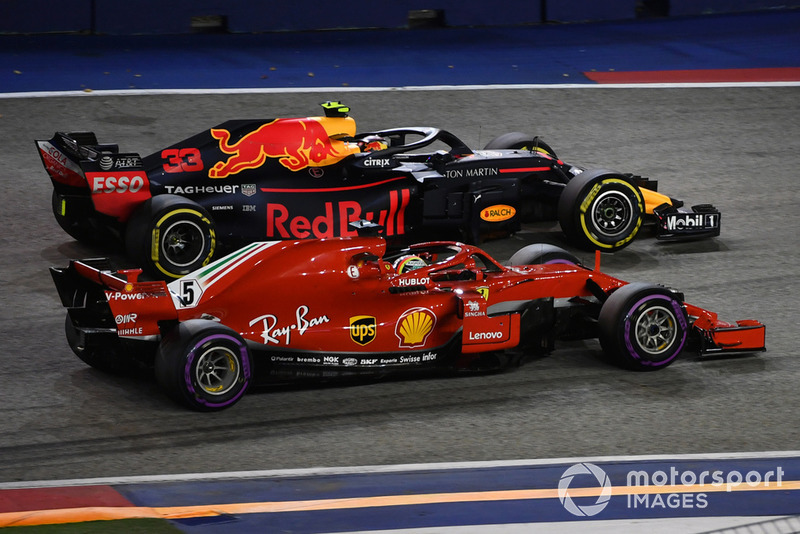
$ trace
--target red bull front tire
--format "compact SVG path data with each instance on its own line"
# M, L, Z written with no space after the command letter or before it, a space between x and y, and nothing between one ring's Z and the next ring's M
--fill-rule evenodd
M176 195L159 195L150 199L138 207L128 222L125 236L126 248L129 255L152 274L160 278L171 279L179 278L206 265L212 260L217 244L215 225L206 210L197 203Z
M638 187L621 174L605 170L590 170L582 173L571 179L560 196L558 206L558 218L562 229L570 242L584 249L611 252L619 250L629 245L637 234L642 224L645 210L644 199Z

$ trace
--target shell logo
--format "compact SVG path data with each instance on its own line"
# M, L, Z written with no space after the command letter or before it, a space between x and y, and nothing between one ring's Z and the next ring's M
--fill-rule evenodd
M403 348L409 348L423 345L432 331L436 323L436 316L432 311L426 308L417 307L409 309L404 312L398 320L395 332L400 341L399 347Z
M495 205L488 207L481 210L480 218L485 221L490 222L500 222L508 220L515 216L517 210L513 207L508 205Z

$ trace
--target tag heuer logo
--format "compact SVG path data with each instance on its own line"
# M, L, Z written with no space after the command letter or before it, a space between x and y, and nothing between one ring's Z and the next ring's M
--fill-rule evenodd
M248 197L250 197L256 194L257 190L257 189L255 184L242 184L241 186L241 190L244 195Z
M362 346L366 345L374 340L376 336L376 318L371 316L355 316L350 318L350 338L356 343Z

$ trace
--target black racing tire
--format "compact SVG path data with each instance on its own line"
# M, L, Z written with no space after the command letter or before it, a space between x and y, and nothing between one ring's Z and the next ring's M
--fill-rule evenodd
M155 360L155 372L157 380L163 391L178 403L197 411L217 411L228 408L240 400L250 385L252 374L252 363L245 341L234 330L213 321L197 319L180 324L167 334L160 344Z
M644 199L639 188L624 175L613 171L599 169L584 172L571 179L560 196L558 206L558 219L563 231L571 243L581 248L589 250L595 249L608 252L620 250L632 242L642 225L645 209Z
M87 217L77 217L73 215L62 213L62 206L57 193L54 189L51 199L51 206L54 217L59 226L71 237L79 242L89 245L96 245L104 243L112 238L111 233L100 228L93 221Z
M79 334L74 325L69 315L66 315L65 330L67 340L70 347L73 352L78 358L91 367L105 373L113 375L119 375L128 374L138 369L132 359L121 351L113 348L87 347L81 345Z
M598 318L599 338L602 347L607 356L624 367L639 371L652 371L666 367L674 361L686 345L689 329L688 317L683 304L671 292L660 286L641 283L632 283L615 290L603 304Z
M486 150L497 149L507 149L536 150L544 153L554 158L558 158L554 150L546 143L540 139L536 138L524 133L518 132L510 132L496 137L489 142L485 147Z
M155 276L167 279L179 278L208 264L212 259L217 245L217 241L214 223L207 211L197 203L176 195L159 195L148 200L136 209L126 225L125 242L128 255L142 267Z
M512 255L508 262L509 266L552 264L580 265L578 258L569 252L557 246L548 244L531 244L522 248Z

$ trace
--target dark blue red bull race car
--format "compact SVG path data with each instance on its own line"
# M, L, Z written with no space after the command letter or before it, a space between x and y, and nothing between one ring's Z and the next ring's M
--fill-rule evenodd
M382 226L390 247L433 238L456 239L472 243L517 232L522 222L557 218L570 243L582 248L612 251L625 247L638 235L644 223L653 223L658 239L700 238L719 235L721 213L708 203L686 208L682 202L657 192L657 181L604 169L589 170L563 162L548 145L537 138L519 133L502 134L481 150L472 150L450 132L431 127L397 128L358 134L348 108L337 102L325 102L323 117L228 121L146 157L120 151L116 144L99 144L93 132L56 133L52 139L37 141L38 150L54 186L52 205L57 222L70 235L80 241L106 242L110 238L122 240L132 261L159 277L178 278L207 264L222 253L256 241L354 236L350 222L366 219Z

